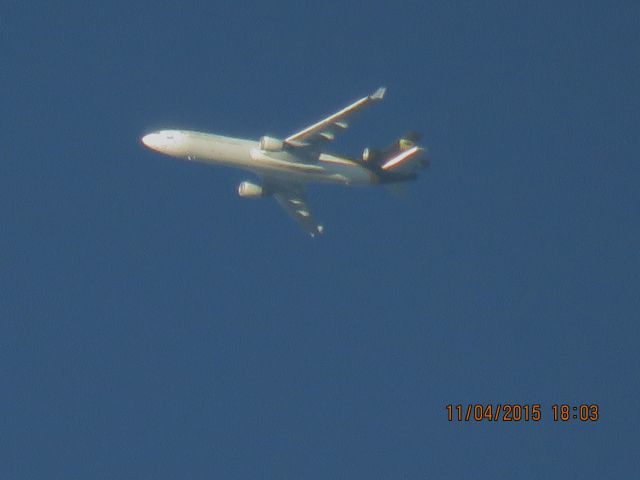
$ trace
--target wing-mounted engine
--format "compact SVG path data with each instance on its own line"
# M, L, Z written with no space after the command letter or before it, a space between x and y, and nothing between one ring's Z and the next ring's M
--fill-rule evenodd
M259 145L260 150L268 152L278 152L284 150L284 144L283 140L282 140L267 136L263 136L260 140Z
M238 192L239 196L249 198L257 198L262 197L267 195L264 189L260 186L248 181L244 181L239 184L238 188Z

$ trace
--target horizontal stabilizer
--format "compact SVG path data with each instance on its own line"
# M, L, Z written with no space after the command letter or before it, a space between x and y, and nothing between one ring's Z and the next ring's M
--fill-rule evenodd
M429 164L425 156L426 150L416 143L421 139L421 135L415 132L409 132L384 149L380 150L365 149L363 153L363 161L374 165L381 170L403 175L410 174L414 174L421 168Z
M402 151L398 154L391 158L386 161L381 167L384 170L389 170L400 166L420 156L424 150L416 145L406 150Z

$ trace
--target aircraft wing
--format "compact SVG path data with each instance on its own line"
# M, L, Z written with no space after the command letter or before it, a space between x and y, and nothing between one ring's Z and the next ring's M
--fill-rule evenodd
M336 133L348 127L347 119L365 106L369 104L383 99L386 90L384 87L380 87L372 94L362 98L324 119L292 135L285 139L285 143L292 147L306 147L321 142L330 141L334 139Z
M271 181L265 178L265 186L274 196L278 202L290 216L292 216L303 229L312 236L323 233L323 226L318 224L311 213L307 204L304 188L302 184L285 182Z

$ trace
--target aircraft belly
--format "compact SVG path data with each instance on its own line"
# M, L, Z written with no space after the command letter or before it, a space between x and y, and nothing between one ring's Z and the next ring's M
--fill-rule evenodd
M212 163L249 170L259 175L269 175L296 182L319 182L352 185L369 185L376 182L374 175L366 169L356 164L343 161L339 163L328 161L323 161L307 163L299 161L293 161L276 158L265 154L257 149L258 143L252 141L220 137L216 138L193 138L184 152L184 157L205 163Z
M315 180L334 183L340 183L350 185L367 185L373 183L373 178L369 171L358 165L349 166L345 165L340 165L330 164L325 166L325 172L322 177Z
M206 163L212 163L243 168L247 168L251 166L252 161L249 152L253 146L250 142L242 143L229 143L220 141L210 140L206 141L193 142L188 156L194 160Z
M289 166L267 165L257 162L250 168L255 174L262 175L275 176L284 180L300 183L316 182L329 183L348 185L369 185L376 182L370 173L361 167L331 166L327 167L323 166L317 170L310 171L298 170L294 167Z

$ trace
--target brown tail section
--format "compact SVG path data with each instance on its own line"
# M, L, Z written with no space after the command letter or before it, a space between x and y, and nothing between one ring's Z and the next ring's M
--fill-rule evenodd
M425 149L421 148L417 143L421 138L420 134L412 132L403 136L391 145L383 150L380 156L379 166L382 170L406 173L414 173L423 167L427 164L425 157Z

